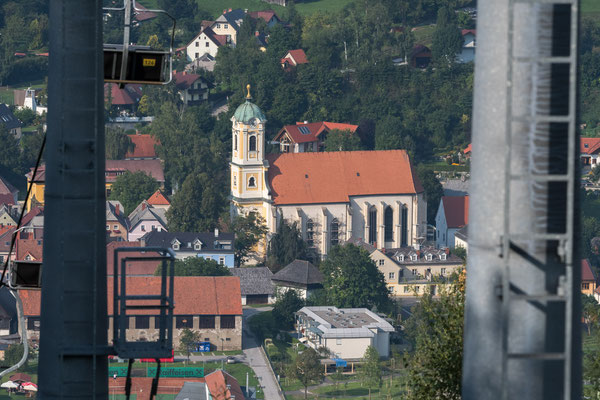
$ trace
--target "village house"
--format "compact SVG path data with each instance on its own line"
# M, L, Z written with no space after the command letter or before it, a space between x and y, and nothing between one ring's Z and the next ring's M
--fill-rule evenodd
M248 12L247 15L256 20L260 18L265 22L268 28L271 28L276 25L282 23L281 19L277 15L274 10L265 10L261 11L256 11Z
M128 216L128 224L129 226L127 238L128 241L135 241L140 240L141 237L152 231L162 232L167 230L167 225L166 210L163 208L158 208L151 205L145 199Z
M289 50L286 54L281 60L280 62L282 66L286 71L293 67L296 67L301 64L306 64L309 62L305 53L303 49L295 49L293 50Z
M296 222L311 252L317 257L325 257L331 248L355 236L379 248L394 248L414 245L426 234L426 216L427 204L422 186L412 166L406 150L359 151L265 154L265 117L259 107L252 103L248 94L247 101L238 107L232 118L231 201L231 216L253 212L263 217L270 234L275 233L281 221ZM264 244L258 253L264 253ZM385 171L395 171L391 175Z
M595 168L598 164L598 159L600 156L600 138L589 138L581 137L580 140L580 153L581 163L583 167L591 168Z
M443 248L447 247L454 248L455 244L454 236L457 231L468 224L468 219L469 196L442 196L436 217L436 245Z
M119 88L119 85L115 83L105 83L104 86L105 102L109 103L111 109L117 113L123 115L131 115L137 110L137 106L142 96L142 86L138 84L128 84L123 88Z
M213 87L212 83L198 75L184 71L182 72L174 72L173 77L176 86L179 92L180 97L184 104L191 106L198 105L207 100L209 96L209 89Z
M597 287L597 278L590 264L588 259L583 259L581 262L581 293L587 295L594 295L596 291Z
M277 294L282 294L289 290L295 290L298 295L303 299L307 299L316 290L323 289L323 275L320 270L308 261L296 259L279 271L273 275L272 280L277 289Z
M125 265L125 274L128 276L153 276L158 268L161 264L161 262L157 260L149 260L126 260ZM113 241L107 243L106 250L107 276L114 276L115 258L115 250L122 248L142 247L141 242L137 241L132 242L126 241ZM117 276L122 276L122 261L127 258L140 257L148 258L158 255L157 253L147 252L136 252L131 251L127 252L122 252L118 253L117 264Z
M150 230L145 234L138 238L144 247L156 247L171 248L175 254L177 259L183 260L189 257L201 257L207 259L211 259L222 265L232 268L234 267L234 234L221 232L217 229L212 232L204 232L200 233L190 232L168 232L164 230Z
M273 274L268 267L242 267L231 269L232 275L240 278L242 301L242 305L263 304L273 304L276 299L276 295L275 288L271 280Z
M155 208L160 208L165 210L166 211L169 209L171 204L167 197L159 190L158 190L150 196L147 201L147 203Z
M198 333L202 341L210 342L212 348L220 351L242 350L242 309L239 278L227 276L213 277L187 277L175 277L174 292L173 344L176 348L179 344L179 337L184 329L189 329ZM139 310L136 315L128 316L127 341L154 341L158 339L155 310ZM34 341L39 340L41 291L21 290L19 294L23 302L23 309L28 337ZM131 295L160 294L161 278L136 276L126 278L127 293ZM113 338L113 277L108 277L107 281L109 326L108 337Z
M5 203L0 206L0 227L9 226L17 226L18 217L20 212L20 207Z
M461 32L463 39L463 44L460 52L457 57L457 61L461 63L467 63L475 61L476 43L476 29L463 29Z
M17 189L4 178L0 176L0 204L13 205L18 205L18 198L19 190Z
M275 136L273 140L279 143L281 153L319 152L324 150L324 142L325 138L330 131L335 130L346 131L348 135L356 134L359 125L328 122L324 121L320 122L308 123L308 120L303 122L298 122L294 125L285 125Z
M22 134L21 127L22 129L22 123L14 115L7 105L0 103L0 125L4 125L8 132L12 135L17 139L20 139Z
M365 308L348 308L340 309L330 306L321 306L317 307L304 307L296 313L296 329L300 342L315 349L326 347L330 352L332 358L340 358L346 360L353 360L362 359L368 346L376 347L380 357L387 358L390 352L390 334L395 331L391 324L373 312Z
M148 134L140 134L139 131L134 134L127 135L131 141L134 147L133 150L128 151L125 156L125 160L149 160L158 159L156 152L156 146L161 143Z
M460 247L464 248L467 252L468 250L468 225L465 225L465 226L456 231L454 235L455 239L455 248Z
M228 44L237 45L237 34L246 15L247 10L239 9L230 9L232 8L223 11L223 14L218 17L210 26L217 35L225 36Z
M108 237L114 240L125 241L127 240L128 232L128 225L127 218L124 214L124 209L122 205L119 201L111 200L106 200L106 229Z
M9 255L11 242L14 231L16 229L15 226L4 226L0 228L0 263L4 263L7 259Z

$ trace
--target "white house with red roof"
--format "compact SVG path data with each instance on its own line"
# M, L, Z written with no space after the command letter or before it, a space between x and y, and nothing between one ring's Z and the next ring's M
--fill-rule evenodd
M309 152L274 154L265 155L264 113L248 97L246 102L239 106L233 115L231 175L231 216L256 212L264 218L270 233L274 233L282 220L297 223L309 247L319 256L325 256L333 246L345 242L352 237L361 238L378 248L393 248L413 245L426 234L426 202L423 188L412 166L406 150L335 152Z
M114 83L105 83L104 87L105 101L110 103L111 108L115 109L120 113L131 113L135 111L142 96L142 92L141 85L135 84L128 84L123 88L119 88L118 84Z
M199 34L194 37L185 47L188 61L193 61L201 57L205 54L208 54L212 57L216 57L219 48L227 44L228 40L226 35L219 35L210 27L203 27Z
M161 208L165 210L165 211L168 210L171 204L167 197L163 194L161 190L158 190L150 196L147 200L148 204L156 208Z
M598 160L600 156L600 138L596 138L580 137L580 155L582 166L585 167L595 168L599 162Z
M455 248L455 235L458 230L464 227L468 224L468 218L469 196L442 196L436 217L436 246L441 247Z
M176 86L179 91L179 94L184 104L189 105L196 105L200 104L204 101L208 100L209 94L209 89L214 86L210 82L199 75L185 71L180 72L174 72L173 77Z
M473 62L475 60L476 42L476 29L463 29L461 32L463 39L463 45L460 53L458 54L457 59L458 62L463 63Z
M343 123L325 122L327 121L309 123L307 121L303 122L298 122L294 125L285 125L277 134L273 140L279 143L281 153L288 153L315 152L322 151L325 138L328 133L333 130L347 131L349 135L355 134L359 126Z
M295 67L301 64L306 64L309 62L305 53L303 49L296 49L292 50L289 50L286 54L281 60L281 64L284 69L288 69L291 67Z

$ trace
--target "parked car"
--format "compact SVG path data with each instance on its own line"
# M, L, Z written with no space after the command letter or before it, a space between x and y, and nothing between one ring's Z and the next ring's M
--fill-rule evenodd
M229 364L234 364L238 362L238 361L235 357L231 356L228 356L226 359L226 363Z

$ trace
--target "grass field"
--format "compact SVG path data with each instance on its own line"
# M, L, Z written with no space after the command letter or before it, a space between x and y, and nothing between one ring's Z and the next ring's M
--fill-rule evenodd
M595 13L596 13L600 14L600 1L596 0L581 0L581 10L582 14Z

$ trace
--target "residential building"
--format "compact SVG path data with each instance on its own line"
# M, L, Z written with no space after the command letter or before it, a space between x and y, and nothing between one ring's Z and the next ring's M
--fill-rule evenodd
M273 274L268 267L243 267L241 268L233 268L231 271L233 276L236 276L240 278L242 305L261 304L271 304L275 302L275 288L271 280L273 276Z
M164 186L165 181L163 167L161 161L157 159L142 159L140 160L106 160L105 169L105 174L106 196L108 198L110 194L110 188L119 176L123 175L127 171L134 173L139 171L143 172L157 180L161 187ZM28 189L31 185L31 195L26 204L26 212L37 206L44 207L45 173L45 163L39 166L35 177L33 177L34 168L31 168L30 172L26 174Z
M43 229L31 229L17 232L13 257L14 260L31 261L43 261Z
M309 62L307 57L303 49L295 49L293 50L289 50L286 54L281 60L280 62L282 66L285 70L289 70L291 68L296 67L301 64L306 64Z
M216 63L215 57L214 57L207 53L205 54L193 60L193 61L186 65L185 70L192 73L198 71L199 69L203 69L207 71L213 71Z
M142 134L138 131L134 134L127 135L134 146L133 150L127 152L125 156L125 160L151 160L158 159L156 152L156 146L161 143L149 134Z
M230 9L223 11L223 14L218 17L210 26L213 31L218 35L224 36L226 39L226 43L236 45L237 43L237 33L246 15L246 11L241 9Z
M469 196L443 196L440 202L436 218L436 245L439 247L445 247L454 248L455 244L454 236L457 231L468 224L468 218Z
M456 231L454 235L455 239L455 248L460 247L464 248L467 252L468 250L468 225L465 225L465 226Z
M467 63L475 61L476 43L476 29L463 29L461 32L463 39L463 44L460 52L457 57L457 61L461 63Z
M219 400L244 400L245 398L239 383L235 378L225 371L221 370L217 370L205 376L206 385L210 396L206 399Z
M581 163L583 167L594 168L599 164L598 158L600 157L600 138L589 138L582 137L580 140L580 151Z
M127 241L136 241L148 233L153 231L162 232L167 230L167 223L166 212L164 208L155 208L144 199L128 217L128 230Z
M362 238L379 248L390 248L414 245L426 234L426 214L427 206L423 188L413 168L406 150L265 154L265 117L259 107L252 103L249 96L244 104L239 106L233 116L231 174L231 216L256 212L265 219L269 234L274 234L281 221L296 222L311 251L319 257L324 257L331 247L343 242L353 236ZM256 250L258 258L264 254L264 244Z
M139 84L128 84L121 88L115 83L105 83L104 86L105 100L116 113L124 115L132 114L137 110L137 106L142 96L142 86Z
M21 130L22 124L14 115L8 106L5 104L0 103L0 124L4 126L8 131L12 135L17 139L20 139L22 134Z
M0 206L0 227L7 226L16 226L19 216L20 211L20 207L5 203Z
M151 198L148 198L147 203L155 208L160 208L165 210L166 211L169 209L171 204L167 197L159 190L158 190L149 197Z
M597 288L597 278L592 268L588 259L583 259L581 262L581 293L587 295L594 295Z
M350 135L356 134L359 125L328 122L325 121L310 123L306 122L298 122L294 125L285 125L276 135L273 140L279 143L281 153L319 152L324 150L324 139L331 130L337 130L346 131Z
M128 223L127 218L124 214L124 209L122 205L119 201L111 200L106 200L106 230L109 238L118 238L118 240L126 241L128 236Z
M17 189L4 178L0 176L0 204L14 205L18 205L18 196L19 190Z
M216 57L219 48L227 44L227 36L215 33L215 31L210 27L205 27L185 46L188 61L193 61L207 54L214 58Z
M316 290L323 288L323 275L320 270L308 261L296 259L272 276L272 282L277 288L277 293L284 293L289 290L295 290L301 298L306 299Z
M4 226L0 228L0 263L3 267L3 263L8 259L11 245L12 236L15 230L15 226Z
M210 277L186 277L174 277L174 299L173 344L176 348L179 344L179 337L184 329L189 329L198 333L203 341L210 342L212 347L219 350L242 350L242 310L239 278L230 276ZM158 339L157 318L153 314L157 311L151 310L140 310L128 317L127 341L154 341ZM39 340L40 303L41 291L21 290L19 294L23 302L23 309L28 337L34 341ZM127 293L131 295L160 294L161 277L148 277L136 276L126 278ZM109 323L108 337L113 338L113 277L107 277L107 291Z
M194 105L198 105L207 100L209 96L209 89L213 87L212 83L199 75L185 71L181 72L174 72L173 77L176 86L179 91L179 94L184 104L192 106Z
M144 235L139 238L143 246L153 246L166 248L170 248L174 251L176 258L181 260L191 257L201 257L207 259L211 259L222 265L232 268L234 267L234 234L221 232L217 228L212 232L204 232L200 233L192 232L168 232L165 230L150 230Z
M415 45L411 53L409 58L410 66L414 68L419 68L424 69L428 67L431 62L432 58L432 54L431 50L427 47L423 45Z
M390 339L390 334L395 331L391 324L373 312L365 308L350 308L340 309L330 306L322 306L320 307L304 307L296 313L296 329L300 342L315 349L326 347L330 352L333 358L340 358L346 360L355 360L363 357L367 348L371 346L375 347L381 357L388 358L390 351L389 345Z
M256 11L248 12L247 15L256 20L260 18L264 20L268 28L272 28L274 26L283 22L281 20L273 10L264 10L262 11Z

